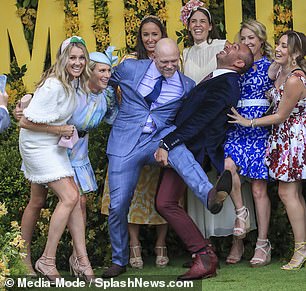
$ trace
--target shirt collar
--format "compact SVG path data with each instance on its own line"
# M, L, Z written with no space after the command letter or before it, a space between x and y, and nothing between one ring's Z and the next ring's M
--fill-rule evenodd
M213 77L216 77L223 74L228 73L237 73L236 71L228 69L217 69L213 71Z

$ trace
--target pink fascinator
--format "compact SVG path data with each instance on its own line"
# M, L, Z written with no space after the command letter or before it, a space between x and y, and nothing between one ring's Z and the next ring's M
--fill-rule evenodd
M182 7L181 10L180 20L182 21L184 25L187 25L188 20L192 12L198 10L199 8L206 11L209 17L209 21L211 22L211 15L209 11L209 10L204 7L204 3L198 0L191 0L185 4L186 5Z

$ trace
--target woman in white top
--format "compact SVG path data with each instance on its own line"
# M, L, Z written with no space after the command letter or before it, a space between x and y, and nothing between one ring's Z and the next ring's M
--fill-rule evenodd
M181 20L187 28L189 38L193 44L191 47L183 49L183 66L184 74L193 79L197 84L217 68L216 57L217 53L223 50L226 40L218 39L218 34L212 17L208 9L204 7L202 2L195 0L190 0L181 10ZM213 236L225 236L233 234L233 226L236 216L233 203L231 199L227 199L221 212L217 215L213 215L208 211L203 206L193 194L189 190L188 197L188 213L196 223L200 230L206 238ZM253 204L250 189L246 182L242 186L244 193L246 189L247 195L243 194L246 199L245 203L250 210L252 224L251 228L256 228L255 223L255 217ZM207 173L211 181L216 180L216 172L214 168Z
M47 71L43 75L38 84L32 100L28 107L23 111L24 115L19 122L21 127L19 143L20 151L24 164L24 171L25 177L35 184L47 185L58 197L59 201L51 217L47 242L42 256L36 261L35 269L53 283L60 277L55 264L56 251L61 235L68 224L77 255L80 259L80 263L83 267L80 272L86 273L87 278L94 275L87 256L85 241L85 228L79 201L79 193L73 177L74 173L65 147L58 146L59 139L63 137L70 138L76 130L74 125L67 125L67 122L71 117L76 107L76 88L85 92L89 91L86 84L89 78L88 55L84 40L76 35L64 41L58 51L55 64ZM31 199L36 198L31 195Z

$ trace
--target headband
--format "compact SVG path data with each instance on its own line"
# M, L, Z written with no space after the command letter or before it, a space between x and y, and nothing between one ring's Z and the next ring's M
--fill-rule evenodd
M162 23L162 22L159 17L158 17L154 15L146 15L142 18L141 23L148 18L152 18L157 20Z
M89 59L92 61L109 65L111 67L117 62L118 58L117 56L113 56L112 54L115 48L114 46L109 46L105 51L104 53L98 52L91 52L89 55Z
M70 43L80 43L84 45L86 48L86 46L85 42L83 38L78 36L73 36L69 38L68 38L62 42L61 47L61 53L63 53L63 52Z
M292 31L297 37L300 43L301 47L302 51L303 50L303 46L302 41L300 36L296 31Z
M186 5L182 7L181 10L180 20L182 21L184 25L187 25L188 19L189 19L192 12L198 10L198 9L206 11L208 15L209 21L211 24L212 20L211 15L208 9L201 6L204 6L204 3L198 0L191 0L185 4Z

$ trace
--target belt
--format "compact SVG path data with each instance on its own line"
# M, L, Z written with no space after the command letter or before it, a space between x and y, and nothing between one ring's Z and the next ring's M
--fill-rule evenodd
M237 108L242 107L261 106L270 106L270 102L266 99L242 99L238 101L238 103Z
M79 138L83 138L88 132L89 131L78 130L78 134Z

